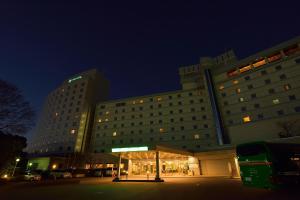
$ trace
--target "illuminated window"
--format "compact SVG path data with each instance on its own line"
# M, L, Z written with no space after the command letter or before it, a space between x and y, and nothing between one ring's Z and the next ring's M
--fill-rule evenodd
M58 112L57 113L56 111L55 116L58 116Z
M234 80L233 83L234 84L238 84L240 82L238 80Z
M240 87L239 89L238 87L236 90L236 93L240 93L241 91Z
M100 123L103 121L100 119L97 121Z
M109 121L107 117L105 120L106 122Z
M157 101L161 101L162 99L163 98L159 97L158 96Z
M243 118L243 122L246 123L251 121L251 120L250 116L246 116L244 117Z
M235 69L233 69L229 71L228 70L227 75L229 77L231 77L239 74L239 71Z
M276 54L274 54L268 57L268 62L273 62L278 60L282 58L282 56L280 52Z
M71 134L75 134L76 130L74 129L72 129L71 132Z
M244 102L244 98L242 97L240 97L239 100L240 102Z
M254 63L253 62L253 66L256 67L254 68L259 67L266 64L266 63L265 59L262 59Z
M240 73L246 72L247 71L251 69L251 65L247 65L247 66L240 67L239 69Z
M109 113L109 111L105 111L107 112L104 114L108 115Z
M161 127L159 130L160 133L163 133L164 131L163 127L162 129Z
M273 99L272 102L273 100L273 104L279 104L280 103L279 99Z
M222 85L220 85L219 90L223 90L224 88L224 86Z
M133 101L132 104L136 104L136 101Z
M194 139L200 139L200 138L199 134L195 134L194 137Z
M285 84L284 87L285 92L286 91L291 89L291 88L290 84Z
M140 100L140 103L144 103L144 101L142 100Z
M117 132L113 132L112 136L113 134L113 136L117 136Z

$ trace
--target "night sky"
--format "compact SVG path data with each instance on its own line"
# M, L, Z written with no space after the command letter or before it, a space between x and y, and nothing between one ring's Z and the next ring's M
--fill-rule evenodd
M16 85L23 90L25 96L32 104L36 112L40 111L43 102L47 94L54 89L64 80L76 73L92 68L97 68L103 71L105 75L111 82L111 99L134 96L179 89L178 66L198 63L200 56L215 56L229 49L234 49L237 56L243 58L259 51L300 35L300 20L299 3L295 1L238 1L196 1L157 1L100 1L68 1L69 3L61 1L8 1L0 0L0 50L0 77Z

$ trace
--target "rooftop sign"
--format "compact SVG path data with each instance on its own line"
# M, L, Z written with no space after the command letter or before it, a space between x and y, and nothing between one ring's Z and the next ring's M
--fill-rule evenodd
M148 151L148 147L147 146L144 146L140 147L134 147L118 148L112 148L112 152L114 153L115 152L133 152L144 151Z
M82 76L78 76L74 78L68 80L68 83L70 83L74 81L78 80L82 78Z

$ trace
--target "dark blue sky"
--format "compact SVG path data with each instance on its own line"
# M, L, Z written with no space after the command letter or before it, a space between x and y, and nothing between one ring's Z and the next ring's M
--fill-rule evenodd
M178 66L197 63L200 56L215 56L227 49L233 48L239 59L299 35L300 31L300 20L299 3L295 1L234 1L180 1L130 1L85 1L65 3L61 1L34 1L28 0L21 2L1 0L0 5L0 43L0 78L12 82L24 91L24 94L38 112L46 95L63 81L74 74L93 67L100 68L111 82L111 98L119 98L179 89Z

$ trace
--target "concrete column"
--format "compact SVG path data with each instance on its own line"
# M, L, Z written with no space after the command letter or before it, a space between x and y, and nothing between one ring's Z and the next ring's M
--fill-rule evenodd
M133 166L132 161L130 158L128 161L128 171L127 169L128 173L128 175L129 177L132 173L132 164Z
M117 178L120 179L121 165L121 152L119 155L118 171Z
M156 151L156 175L155 180L159 181L160 179L161 181L160 174L160 164L159 155L159 151Z

